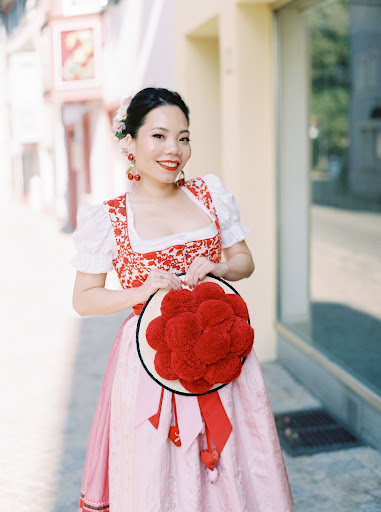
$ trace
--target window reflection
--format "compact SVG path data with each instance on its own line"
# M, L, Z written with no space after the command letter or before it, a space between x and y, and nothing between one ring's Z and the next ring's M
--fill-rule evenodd
M311 187L310 218L310 313L305 315L305 321L293 321L286 313L286 300L282 302L281 319L329 357L381 395L381 107L381 23L381 4L340 0L315 4L306 10L300 20L307 28L309 98L308 103L308 132ZM281 18L280 30L286 30L287 16ZM280 285L285 289L285 279L283 275ZM282 242L281 249L284 253L287 242Z

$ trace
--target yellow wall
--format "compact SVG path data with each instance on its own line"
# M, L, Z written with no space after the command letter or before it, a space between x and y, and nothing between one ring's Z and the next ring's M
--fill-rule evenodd
M187 39L186 45L187 65L184 71L186 78L186 83L191 84L185 97L191 108L191 135L193 152L192 157L190 171L199 175L212 172L221 176L221 151L220 86L219 51L218 38L191 37Z
M243 221L251 230L247 242L253 253L256 269L253 277L235 284L238 290L248 302L252 320L256 333L256 352L262 360L276 358L275 312L276 298L276 257L275 174L273 66L273 39L272 8L266 4L247 1L225 0L219 1L209 0L185 2L179 0L176 4L176 53L177 89L183 94L191 109L191 126L193 153L191 162L188 166L188 176L195 176L213 172L219 175L238 200Z

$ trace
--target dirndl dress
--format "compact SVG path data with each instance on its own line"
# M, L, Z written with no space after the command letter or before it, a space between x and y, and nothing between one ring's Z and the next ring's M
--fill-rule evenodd
M209 477L210 471L200 459L200 452L206 448L204 422L196 397L175 395L181 446L177 446L167 435L175 421L172 394L149 377L139 359L136 344L136 328L142 305L137 305L120 328L111 350L89 438L82 483L79 511L128 512L293 512L293 504L287 476L269 399L254 349L249 354L238 378L216 392L233 428L218 461L218 478L212 484ZM134 228L133 215L127 194L98 205L87 207L80 212L74 239L79 252L72 265L81 272L102 273L110 271L114 267L123 288L141 286L153 266L176 273L185 272L196 256L203 256L214 262L220 262L222 248L227 248L244 239L248 231L241 223L237 203L216 175L186 181L181 190L211 218L211 225L197 231L176 234L149 241L140 239Z

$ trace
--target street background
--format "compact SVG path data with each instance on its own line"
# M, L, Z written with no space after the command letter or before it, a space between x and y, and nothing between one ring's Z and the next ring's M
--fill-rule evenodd
M263 367L275 413L322 406L370 446L305 457L285 457L297 512L369 512L381 510L380 459L381 441L381 124L380 72L381 68L381 0L366 2L331 1L223 0L0 0L0 235L1 367L0 478L2 505L10 511L76 511L90 425L113 339L127 312L105 317L78 317L72 309L71 298L75 272L69 265L75 250L71 238L80 208L124 194L130 183L125 174L128 163L112 133L113 118L122 100L149 85L179 91L191 109L192 157L185 170L187 179L214 172L238 201L242 222L251 229L246 238L257 268L252 277L236 283L237 290L245 297L256 332L256 352ZM108 286L119 287L114 273L109 274Z
M1 215L7 221L2 223L0 233L3 249L1 253L1 311L2 369L0 373L2 413L0 432L0 488L3 508L15 512L68 512L77 510L87 440L109 352L115 335L127 312L105 317L79 318L72 309L71 296L75 273L69 263L75 252L70 234L64 232L56 221L19 203L2 204ZM381 512L381 457L378 451L365 446L358 448L295 458L284 455L297 512ZM319 407L320 403L277 362L262 364L274 411L278 413L307 408Z

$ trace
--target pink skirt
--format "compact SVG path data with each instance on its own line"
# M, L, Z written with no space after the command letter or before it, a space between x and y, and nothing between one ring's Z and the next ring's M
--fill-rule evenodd
M135 338L138 317L132 314L120 328L111 352L94 418L87 450L79 511L128 512L242 512L293 512L293 503L270 403L261 372L254 350L248 356L238 379L218 391L223 405L232 425L232 431L218 462L218 479L212 484L210 480L210 470L201 462L200 451L206 448L205 433L196 427L194 439L187 442L178 447L168 437L169 428L173 423L172 394L165 389L158 430L148 420L152 412L157 411L161 387L147 376L138 357ZM199 421L197 414L193 414L196 397L183 397L178 420L181 438L182 425L191 427Z

